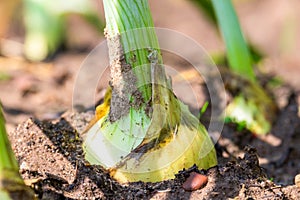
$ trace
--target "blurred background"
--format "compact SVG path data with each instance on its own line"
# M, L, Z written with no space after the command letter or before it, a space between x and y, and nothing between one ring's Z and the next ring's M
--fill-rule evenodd
M0 5L0 98L3 104L6 114L8 130L14 129L17 125L31 116L37 117L41 119L53 119L59 117L62 112L72 109L72 98L74 83L78 71L82 63L91 50L104 40L103 29L105 25L102 1L98 0L89 1L85 0L75 0L64 2L55 0L51 1L41 0L1 0ZM258 62L258 67L264 72L280 77L284 82L292 87L298 97L298 106L300 101L300 26L300 2L296 0L233 0L244 33L248 42L262 55L262 59ZM216 26L196 0L149 0L155 26L165 28L169 28L183 33L192 38L205 48L210 55L222 55L224 51L224 45ZM182 61L166 61L178 67L183 72L187 69ZM98 90L100 100L104 92L106 85L100 84Z

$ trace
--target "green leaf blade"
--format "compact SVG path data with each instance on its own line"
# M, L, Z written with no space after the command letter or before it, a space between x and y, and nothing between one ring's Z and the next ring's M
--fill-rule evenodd
M212 0L213 6L214 7L219 26L226 45L226 50L230 68L235 72L248 79L255 82L255 74L252 67L252 59L248 48L242 33L237 16L233 7L231 0Z

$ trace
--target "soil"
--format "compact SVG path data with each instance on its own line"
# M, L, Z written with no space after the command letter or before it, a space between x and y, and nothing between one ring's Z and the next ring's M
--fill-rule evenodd
M271 133L265 136L254 135L244 130L237 132L237 127L231 124L225 125L216 144L219 165L207 170L200 170L195 167L179 172L174 180L155 183L136 183L121 185L114 181L98 166L91 166L83 159L82 142L84 137L83 132L93 116L94 106L103 99L109 76L106 69L96 89L97 94L91 107L80 107L72 108L72 96L77 73L92 46L103 40L103 36L98 36L93 29L85 24L82 30L79 25L84 21L70 19L74 33L77 26L81 33L81 38L73 37L80 47L60 52L48 62L38 63L31 63L19 56L20 45L10 41L22 41L18 35L12 33L2 45L11 47L1 52L13 52L12 56L0 57L0 97L4 107L10 140L20 166L20 172L26 183L32 187L39 199L235 199L300 199L300 189L294 185L294 177L300 173L300 118L299 114L300 96L300 72L299 39L289 46L282 47L279 43L285 19L300 19L300 13L294 12L300 5L297 1L275 3L270 0L263 1L256 0L252 1L241 1L237 6L238 12L245 34L265 55L259 66L269 76L275 75L283 80L284 84L271 90L279 108ZM213 27L197 9L186 1L154 0L150 2L155 24L160 27L168 27L182 32L192 37L209 51L218 51L223 49L221 41ZM182 76L188 79L194 91L197 91L194 98L189 98L183 85L173 77L173 84L176 95L189 105L193 113L197 114L199 108L207 99L204 81L192 75L191 66L184 60L164 52L164 62L168 65L174 67ZM208 176L208 183L201 189L191 192L185 191L181 186L190 174L195 171ZM209 115L200 118L207 127ZM97 65L100 60L94 60L90 65ZM264 12L269 9L273 12ZM263 77L262 84L266 83ZM299 31L297 25L295 32Z
M181 171L177 174L176 179L157 183L146 183L138 182L125 185L121 185L110 178L108 174L98 166L91 166L84 159L82 147L83 135L84 130L93 116L93 112L66 112L58 119L51 121L42 121L32 118L19 125L15 131L10 133L12 144L20 165L20 172L26 183L34 189L39 199L226 199L230 198L249 199L300 199L300 190L296 185L282 186L273 182L283 180L293 178L292 174L299 169L300 150L295 147L299 136L294 137L295 144L291 141L281 147L279 158L265 165L259 166L257 151L254 147L247 146L242 150L238 148L239 153L244 152L243 158L237 158L229 152L234 153L235 145L244 146L246 140L259 149L259 145L266 145L256 139L248 139L253 137L246 133L241 137L240 133L234 132L231 126L226 126L224 133L217 146L219 165L208 170L199 170L195 167ZM208 176L208 184L203 188L193 192L187 192L182 188L182 184L193 170ZM283 122L275 126L283 127L287 120L293 120L294 116L287 114L293 105L291 105L280 115L278 122ZM295 133L296 123L284 128L291 133ZM270 156L273 149L269 146L265 149L265 155ZM230 136L232 143L224 138ZM223 156L225 152L232 157ZM272 182L269 177L274 177ZM287 153L285 149L291 149Z

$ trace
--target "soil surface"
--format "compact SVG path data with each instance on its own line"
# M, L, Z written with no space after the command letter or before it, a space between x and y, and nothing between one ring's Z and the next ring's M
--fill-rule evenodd
M82 142L84 137L83 132L93 116L94 106L103 98L109 79L108 68L98 70L104 71L95 90L96 95L89 105L72 107L75 81L85 59L93 47L103 40L103 36L99 36L96 31L75 15L68 20L71 48L61 50L47 62L35 63L30 62L21 57L22 30L12 31L5 40L1 41L3 55L0 59L0 98L3 104L10 139L20 166L20 172L26 183L32 187L39 199L235 199L300 199L300 189L294 185L294 177L300 173L300 116L299 112L300 98L300 58L299 54L300 42L297 37L300 27L292 23L300 21L299 1L254 1L240 1L236 6L245 35L264 54L264 59L258 64L258 68L265 73L261 78L262 85L266 85L265 76L277 76L285 83L270 90L276 100L279 110L271 132L265 136L256 136L244 130L237 132L237 127L231 124L225 125L216 145L219 165L208 170L199 170L195 167L179 172L174 180L155 183L136 183L121 185L112 180L100 167L90 165L83 159ZM223 51L224 46L214 27L197 8L188 1L152 0L150 4L156 26L170 28L181 32L193 38L209 52ZM163 52L165 64L176 70L176 74L172 74L174 90L177 96L190 106L192 112L197 115L201 106L208 98L204 81L195 74L188 62L167 52ZM193 170L208 176L208 183L201 189L191 192L185 191L181 186ZM284 46L282 37L286 34L283 27L290 27L295 33ZM98 66L102 58L96 58L87 64L93 66ZM201 119L206 127L209 121L209 110ZM194 95L186 95L192 87ZM90 88L82 91L83 98ZM188 81L188 85L181 79L178 75ZM90 79L87 73L86 80Z
M276 185L266 174L279 172L270 168L260 168L256 149L247 145L243 150L244 154L243 158L224 158L221 153L230 151L229 145L219 146L218 151L220 164L208 170L199 170L195 167L179 172L174 180L167 181L156 183L144 183L140 182L124 185L120 185L109 177L110 176L98 167L89 165L84 159L82 147L83 134L81 134L93 116L92 112L78 113L66 113L56 120L52 121L41 121L37 119L29 119L25 122L19 125L15 131L10 134L11 140L20 165L20 172L26 183L32 186L40 199L151 199L226 199L230 198L249 199L300 199L300 190L295 185L287 186ZM185 191L182 187L183 183L192 171L207 175L209 180L206 186L199 190L192 192ZM299 150L294 150L289 157L295 156L297 158L292 159L288 159L287 163L278 163L270 164L270 166L279 164L282 171L286 171L287 166L293 165L299 169ZM225 139L220 139L220 143L224 142ZM291 176L286 173L285 176Z

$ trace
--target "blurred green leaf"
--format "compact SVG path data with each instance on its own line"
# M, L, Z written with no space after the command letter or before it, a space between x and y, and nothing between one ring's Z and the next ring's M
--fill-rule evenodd
M216 29L218 25L217 20L212 3L212 1L208 0L190 0L193 2L202 10L205 15L216 27ZM258 63L262 58L263 57L261 52L254 46L250 43L248 44L250 53L252 55L253 61L254 63ZM223 65L227 63L226 55L225 54L221 55L219 53L217 57L215 57L213 55L213 59L216 64L220 64ZM215 61L214 57L215 58L217 59Z
M61 1L55 0L51 1L43 0L24 0L24 10L25 36L25 54L27 58L33 61L41 61L54 54L57 50L62 44L65 38L65 20L68 14L74 13L78 14L82 16L89 22L96 27L100 33L103 29L103 24L96 13L93 11L92 6L89 1L83 0Z
M217 25L217 21L214 11L214 9L210 0L190 0L192 1L198 5L202 10L204 13L213 24Z
M9 74L5 72L1 72L0 70L0 81L6 81L11 79L11 78L10 74Z
M271 98L257 82L253 68L253 61L251 55L244 38L231 0L212 0L212 2L216 15L219 27L226 45L226 52L230 70L226 72L224 70L222 75L227 79L228 90L232 90L233 98L226 109L226 113L227 121L235 122L238 126L237 129L241 130L245 127L252 132L258 134L265 134L269 132L277 110L277 107Z
M229 62L229 66L232 70L250 80L255 82L255 75L252 66L252 61L247 45L240 29L239 22L232 4L231 0L212 0L213 6L214 7L219 26L226 45L227 57Z
M200 110L199 114L198 119L200 119L206 111L208 107L209 103L210 102L206 101Z

